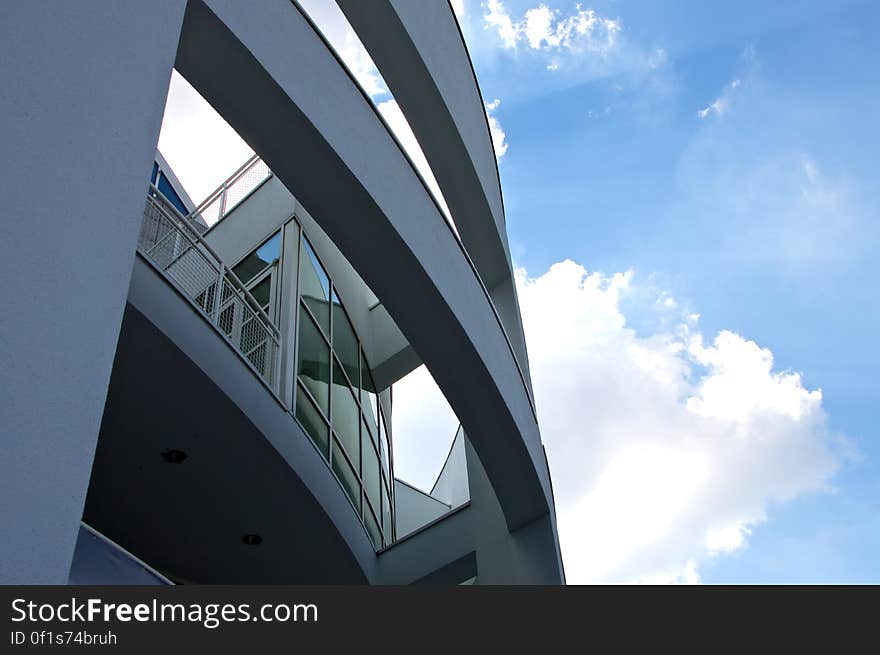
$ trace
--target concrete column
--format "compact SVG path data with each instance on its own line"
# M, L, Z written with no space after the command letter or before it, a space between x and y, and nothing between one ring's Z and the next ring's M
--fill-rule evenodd
M145 3L104 1L64 2L35 1L6 3L0 27L0 123L2 202L0 225L0 390L0 583L66 583L87 488L128 286L149 176L184 13L185 0Z

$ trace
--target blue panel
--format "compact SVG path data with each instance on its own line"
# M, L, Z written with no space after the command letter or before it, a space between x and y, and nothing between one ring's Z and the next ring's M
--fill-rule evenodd
M189 211L176 191L166 177L164 173L160 173L157 188L178 210L182 215L187 216Z
M155 185L156 183L157 176L158 170L158 163L154 161L154 162L151 174L150 179L151 184Z

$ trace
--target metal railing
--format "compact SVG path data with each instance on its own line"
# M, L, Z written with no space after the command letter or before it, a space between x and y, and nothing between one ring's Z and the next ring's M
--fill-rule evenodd
M139 251L183 293L200 308L211 323L225 335L246 361L250 363L272 390L277 392L280 345L280 332L240 280L224 263L193 226L189 219L182 216L152 185L147 199L138 245Z
M200 216L210 228L218 222L267 179L272 174L267 164L255 154L248 160L201 203L192 213L190 217Z

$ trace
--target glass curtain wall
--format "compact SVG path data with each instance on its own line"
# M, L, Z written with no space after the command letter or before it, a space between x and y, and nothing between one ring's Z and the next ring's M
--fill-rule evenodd
M330 278L304 235L300 245L300 263L297 377L295 404L295 415L332 469L362 520L374 545L378 549L393 542L393 477L390 442L385 415L379 404L378 393L364 351Z

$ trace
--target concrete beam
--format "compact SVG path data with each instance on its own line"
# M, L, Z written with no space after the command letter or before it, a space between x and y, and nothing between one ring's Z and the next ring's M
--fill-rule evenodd
M453 11L447 2L414 2L403 0L336 0L373 59L412 128L438 182L462 240L487 287L493 287L510 274L510 262L499 178L490 134L480 92Z
M378 67L412 129L440 186L462 241L488 289L530 386L528 358L512 273L498 170L482 98L465 44L449 2L414 2L406 0L336 0Z

